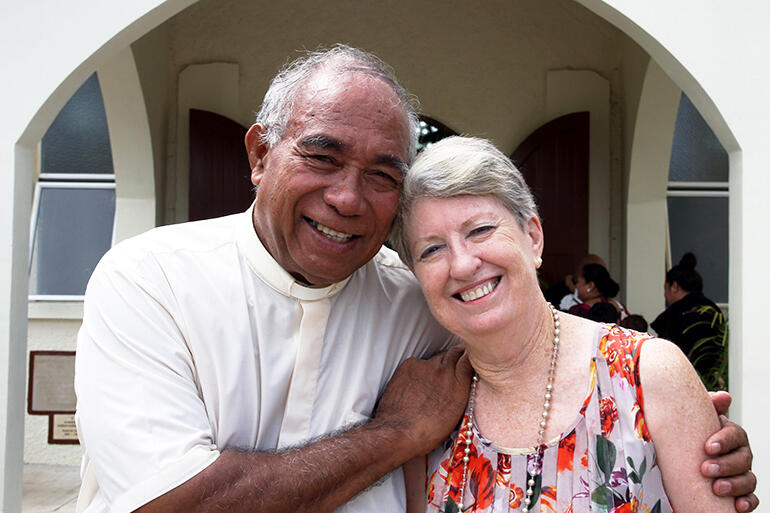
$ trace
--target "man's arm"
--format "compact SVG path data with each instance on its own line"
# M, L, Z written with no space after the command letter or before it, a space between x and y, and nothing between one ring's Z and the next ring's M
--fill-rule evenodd
M308 508L320 512L331 511L352 498L386 474L415 456L429 452L450 434L462 415L467 399L471 373L470 365L460 348L453 348L426 361L411 359L401 365L388 385L380 401L375 418L366 424L304 446L278 453L250 453L225 450L214 463L186 482L138 509L142 513L162 512L166 513L220 511L243 512L292 512Z
M746 432L742 427L728 420L725 416L731 402L731 396L725 392L713 392L711 398L717 412L720 416L721 429L707 440L705 448L707 455L712 456L701 464L701 473L706 477L715 478L712 488L715 494L721 496L735 496L735 509L740 512L747 512L755 510L759 503L758 497L753 493L756 487L756 476L750 471L753 457Z

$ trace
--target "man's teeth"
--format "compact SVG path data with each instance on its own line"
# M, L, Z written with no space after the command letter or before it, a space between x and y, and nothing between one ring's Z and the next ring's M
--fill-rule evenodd
M459 294L463 302L471 301L485 296L492 292L496 287L499 282L499 278L489 281L478 287L474 289L468 290Z
M349 240L353 237L351 234L347 234L340 232L336 231L321 224L311 220L310 223L319 231L329 238L337 242L345 242Z

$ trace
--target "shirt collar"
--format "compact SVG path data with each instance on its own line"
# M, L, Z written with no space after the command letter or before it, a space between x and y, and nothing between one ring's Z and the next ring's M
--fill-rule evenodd
M287 271L283 269L262 244L254 229L252 214L254 203L250 208L240 215L238 226L238 244L248 263L253 272L264 282L278 292L286 296L306 301L313 301L323 299L333 295L343 288L351 277L323 288L316 288L305 286L292 277Z

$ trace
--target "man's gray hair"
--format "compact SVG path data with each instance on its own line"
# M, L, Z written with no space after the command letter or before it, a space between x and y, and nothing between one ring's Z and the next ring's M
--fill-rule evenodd
M413 261L406 233L406 225L415 201L424 197L449 198L463 195L488 196L495 198L514 215L523 230L529 218L539 216L535 201L522 175L512 161L486 140L477 138L455 136L444 139L423 150L417 157L407 173L403 185L400 207L390 233L389 242L408 266L413 267Z
M330 48L309 52L303 56L285 65L272 80L256 118L256 123L265 126L263 141L271 148L282 139L292 114L294 104L309 79L317 72L323 70L331 70L340 74L349 73L362 73L382 80L395 92L408 117L410 133L409 163L413 160L416 153L419 124L417 98L400 85L391 67L373 54L342 44L337 44Z

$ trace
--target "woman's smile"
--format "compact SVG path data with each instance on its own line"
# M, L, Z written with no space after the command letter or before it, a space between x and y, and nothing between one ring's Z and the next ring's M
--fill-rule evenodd
M483 298L495 291L502 277L498 276L487 280L485 280L480 284L471 285L452 295L454 297L465 303L478 300Z

